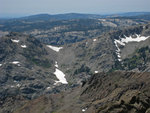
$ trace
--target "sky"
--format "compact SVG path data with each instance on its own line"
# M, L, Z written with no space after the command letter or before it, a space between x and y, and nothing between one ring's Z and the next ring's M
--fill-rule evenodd
M114 13L133 12L150 12L150 6L149 8L150 2L150 0L0 0L0 17L7 17L24 16L44 13L53 14L72 13L81 13L100 14L109 14Z

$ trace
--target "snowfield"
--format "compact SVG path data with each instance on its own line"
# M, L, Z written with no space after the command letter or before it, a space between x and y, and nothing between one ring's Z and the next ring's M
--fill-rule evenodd
M121 51L118 45L119 44L123 46L125 46L127 43L132 42L139 42L144 41L150 37L150 36L145 37L147 36L143 36L136 34L135 33L136 37L137 38L132 38L132 36L126 37L128 36L123 36L126 38L120 38L119 40L115 39L114 42L115 45L117 49L116 52L118 59L118 61L121 61L121 57L120 53Z
M60 83L64 84L68 84L67 79L66 81L65 75L62 71L58 69L58 65L57 61L55 61L55 65L56 69L54 73L59 80L60 81L55 81L55 84L53 85L55 85L60 82Z
M57 52L58 52L62 49L64 48L62 47L57 47L49 45L46 46L53 50Z
M67 79L66 81L65 75L62 71L56 68L55 72L54 73L59 80L60 81L56 81L55 80L56 84L60 82L60 83L64 84L68 84Z
M143 36L136 34L136 38L132 38L130 35L129 37L125 36L125 38L121 38L121 43L125 45L125 43L134 42L140 42L145 40L149 38L150 36L145 37L147 36Z

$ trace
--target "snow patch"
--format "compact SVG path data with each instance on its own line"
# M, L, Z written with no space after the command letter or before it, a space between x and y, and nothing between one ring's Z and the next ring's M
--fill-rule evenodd
M18 84L15 86L19 87L22 85Z
M139 42L144 41L150 37L150 36L145 37L147 36L143 36L136 34L135 33L136 37L137 38L132 38L132 36L127 37L127 36L124 35L125 38L120 38L119 40L115 39L114 42L115 45L117 49L116 52L118 59L118 61L121 61L121 57L120 53L121 51L118 45L119 44L123 46L125 46L127 43L132 42Z
M83 111L81 112L84 112L88 109L86 108L81 110Z
M3 64L0 64L0 68L2 65Z
M95 73L98 73L98 71L95 71Z
M12 42L17 43L19 42L19 40L11 39Z
M25 45L21 45L22 48L27 48L27 46Z
M93 39L94 43L97 39Z
M17 61L13 61L12 64L19 64L21 62Z
M55 63L55 67L58 68L58 64L56 60Z
M123 60L118 58L118 61L122 61Z
M66 81L65 75L62 71L56 68L55 72L54 73L59 80L60 81L54 81L56 82L55 85L60 82L60 83L64 84L68 84L67 79Z
M10 63L20 66L21 66L19 61L14 61Z
M9 87L13 88L16 87L12 85Z
M64 48L62 47L57 47L49 45L46 46L53 50L57 52L58 52L62 49Z
M46 88L47 90L51 88L52 87L48 87Z

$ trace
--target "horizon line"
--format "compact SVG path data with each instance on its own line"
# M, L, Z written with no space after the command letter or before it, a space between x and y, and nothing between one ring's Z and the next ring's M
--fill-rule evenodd
M81 14L85 15L83 14L87 15L85 14L89 15L87 14L92 15L103 15L101 16L110 15L124 14L129 13L150 13L150 11L136 11L138 12L134 11L136 12L132 11L130 12L128 11L126 12L119 12L105 13L89 13L75 12L61 13L51 13L53 14L49 13L41 13L27 14L0 14L0 15L4 15L5 16L0 16L1 19L5 19L18 18L26 17L38 15L45 15L43 14L48 15L52 15L53 16L58 15L73 14Z

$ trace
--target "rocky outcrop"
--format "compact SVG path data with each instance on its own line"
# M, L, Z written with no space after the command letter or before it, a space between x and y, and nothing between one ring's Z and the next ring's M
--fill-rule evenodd
M26 102L25 103L22 107L18 107L14 112L15 113L38 113L36 112L43 113L47 112L66 113L77 113L75 112L81 113L85 112L86 113L148 113L150 108L150 91L149 87L150 83L150 73L146 73L126 72L116 71L118 72L108 73L99 73L94 75L87 81L81 86L76 87L74 88L60 93L48 95L44 95L40 97L30 101Z
M118 113L122 112L129 113L143 113L147 111L150 107L150 103L149 105L150 99L149 80L148 80L150 73L146 73L124 72L114 72L112 73L107 74L101 73L102 74L97 74L90 79L83 87L83 90L81 94L81 100L89 102L89 101L93 103L92 107L95 107L96 111L96 113Z

